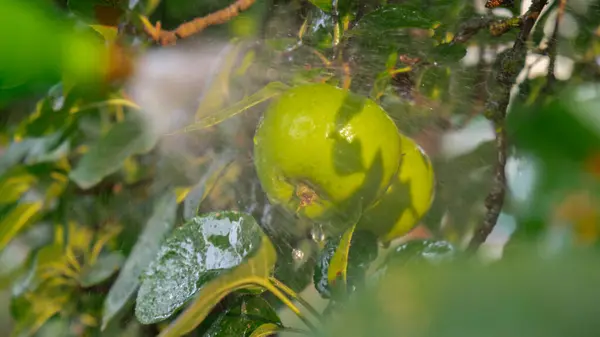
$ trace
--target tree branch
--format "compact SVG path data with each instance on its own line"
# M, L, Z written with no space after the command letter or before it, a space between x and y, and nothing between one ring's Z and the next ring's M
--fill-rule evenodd
M476 251L492 231L496 224L504 203L506 191L506 181L505 170L507 154L507 140L505 126L505 119L510 97L511 88L515 84L517 75L524 65L527 52L527 47L526 43L533 27L542 10L547 5L547 0L534 0L526 13L521 18L521 29L513 46L506 54L500 56L500 68L496 78L498 85L497 89L493 91L486 103L485 116L493 122L496 134L495 143L497 150L497 157L492 187L485 200L486 214L482 223L476 230L468 246L469 251Z
M557 49L559 26L561 21L564 14L565 9L566 5L566 0L559 0L559 5L555 22L553 32L548 42L547 48L547 52L549 56L549 62L547 76L547 82L544 91L550 91L556 79L555 74L555 68L557 53Z
M223 9L202 17L193 19L193 20L182 24L172 31L166 30L161 30L161 24L159 20L154 27L146 17L141 17L145 32L153 39L163 45L174 45L178 39L185 38L200 32L209 26L221 24L228 22L233 18L239 15L239 13L249 8L257 0L236 0L233 4Z

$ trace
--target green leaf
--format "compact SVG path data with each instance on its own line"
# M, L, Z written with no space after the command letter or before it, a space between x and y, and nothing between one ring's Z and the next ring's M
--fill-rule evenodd
M584 84L571 89L552 99L547 102L525 102L515 105L514 109L507 115L507 131L517 146L524 150L532 152L548 163L574 163L581 164L600 153L600 130L597 111L600 107L599 85L595 84Z
M121 266L125 259L123 255L119 253L110 253L99 257L97 261L92 265L87 265L82 269L79 281L82 287L90 287L103 282L115 273Z
M70 174L70 178L78 184L81 188L86 189L95 185L101 181L104 177L117 171L122 165L125 159L132 155L147 152L153 147L157 139L155 135L151 134L144 121L140 118L132 118L115 125L81 158L76 167Z
M248 109L280 94L289 88L288 86L280 82L271 82L257 92L247 97L227 108L203 117L196 122L184 128L181 132L200 130L216 125Z
M234 159L232 153L225 153L220 156L209 164L205 172L198 183L195 185L185 198L184 203L183 216L186 221L198 215L198 210L201 204L218 181L220 176L225 173L227 169Z
M386 256L385 263L384 261L385 266L391 266L400 267L410 264L427 262L432 264L450 260L455 257L456 250L448 241L426 240L413 240L394 248L394 250Z
M195 115L196 120L202 119L213 114L217 111L223 109L224 104L230 99L230 83L232 79L232 73L235 69L235 67L240 56L246 49L242 43L237 43L227 47L221 52L219 56L222 60L219 65L218 71L214 75L210 82L209 86L205 88Z
M70 292L66 292L62 289L45 287L42 289L38 290L31 300L24 299L18 305L22 306L20 310L25 314L18 318L15 326L11 333L11 337L18 337L33 336L47 321L61 310L69 303L71 296Z
M13 280L12 289L11 293L13 297L18 297L28 291L34 291L38 286L42 280L41 275L45 267L46 269L50 264L59 265L66 265L64 258L64 251L61 245L57 244L53 244L42 247L38 250L31 253L27 267L27 272L21 275L17 280Z
M55 161L64 156L68 153L70 147L68 141L62 141L63 133L60 131L46 136L27 138L10 144L6 151L0 158L0 175L4 174L8 169L21 163L29 165Z
M207 219L213 218L226 225L217 230L221 232L238 226L241 235L233 238L233 231L229 230L229 238L246 241L246 247L249 239L256 242L249 251L245 251L244 259L236 265L224 270L214 270L208 273L199 273L197 256L192 257L191 265L196 264L195 269L200 282L197 284L198 290L195 298L186 309L171 325L161 332L160 337L180 336L192 330L202 322L214 307L227 295L235 290L262 287L272 287L268 279L276 262L276 253L274 247L253 219L248 215L230 212L226 212L222 214L218 213L207 214L206 219L198 216L195 220L206 224L207 230L211 232L217 229L209 225L216 223ZM236 224L226 220L227 216L236 219L237 226L232 225ZM213 245L209 245L204 249L204 253L208 253ZM179 282L168 286L181 286L183 282ZM171 267L171 273L182 272ZM143 298L141 289L138 298ZM196 233L196 238L204 240ZM209 239L214 239L214 236L209 236ZM200 256L208 256L204 254Z
M131 298L140 285L140 277L155 257L165 236L172 228L175 222L177 206L176 197L173 193L167 193L158 199L155 204L153 213L147 223L146 227L131 251L116 280L112 286L104 302L102 324L103 329L107 326L108 322L120 311Z
M466 54L466 48L464 45L456 43L446 43L435 46L432 51L430 57L433 61L439 64L444 63L454 63L460 61Z
M282 327L281 322L276 312L264 298L254 295L242 296L232 305L228 309L221 312L219 316L202 336L207 337L227 337L250 336L258 336L254 333L262 328L262 331L276 331Z
M398 5L384 5L378 9L367 14L358 22L356 27L351 31L371 35L380 35L392 30L407 28L420 28L425 29L432 28L435 23L429 16L413 7Z
M334 1L330 0L309 0L311 3L317 7L325 12L331 12L332 8L333 8L332 3Z
M17 168L0 177L0 204L10 204L18 201L24 193L28 191L37 180L35 176L18 166Z
M11 240L17 235L19 231L27 225L42 207L42 202L24 202L16 205L6 206L8 208L0 220L0 251L2 251Z
M98 41L90 32L74 29L65 15L54 3L38 0L29 1L2 1L2 12L5 17L0 23L0 44L0 50L12 52L0 54L0 101L1 105L28 94L43 93L46 89L60 80L61 76L66 74L79 82L94 83L100 83L105 70L104 66L105 46ZM27 44L21 43L28 40Z
M376 236L369 231L356 230L352 227L339 237L328 239L315 268L313 280L317 291L325 298L331 297L341 299L347 296L346 295L355 291L364 284L365 275L366 271L370 264L377 256L378 246Z
M262 231L251 216L234 212L217 212L195 217L181 227L177 228L161 247L159 253L146 272L139 291L136 306L136 315L139 321L144 324L149 324L161 321L169 317L197 294L207 283L221 274L244 263L245 258L253 254L260 248Z

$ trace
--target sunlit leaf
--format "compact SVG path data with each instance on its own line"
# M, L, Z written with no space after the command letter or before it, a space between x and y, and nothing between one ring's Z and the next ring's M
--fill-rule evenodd
M100 256L98 260L92 265L85 266L82 270L79 281L82 287L90 287L103 282L115 273L121 266L125 259L123 255L119 253L112 253Z
M87 189L97 184L106 176L119 170L126 158L134 154L143 153L148 151L153 147L156 140L156 136L151 134L143 120L140 118L132 118L115 125L95 144L90 148L89 152L85 153L69 176L74 181L82 188Z
M140 277L144 271L155 257L166 234L170 231L174 224L176 215L177 204L174 194L168 193L158 199L154 207L154 211L141 235L132 250L122 268L117 279L111 288L104 302L102 327L105 328L108 323L123 307L132 297L135 292L138 288L140 283Z
M42 207L42 202L23 202L13 206L5 206L9 208L0 220L0 251L2 251L11 240L18 234L21 229L27 225L30 221Z
M290 87L280 82L272 82L257 92L247 97L227 108L203 117L195 123L188 126L183 129L183 132L199 130L218 124L250 108L263 102L280 94Z

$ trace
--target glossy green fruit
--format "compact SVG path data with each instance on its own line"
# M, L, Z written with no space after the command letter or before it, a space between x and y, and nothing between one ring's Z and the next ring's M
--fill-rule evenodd
M364 212L356 228L371 230L385 243L405 235L416 226L421 217L429 210L434 196L434 174L430 160L420 147L411 139L405 136L401 136L401 155L399 171L392 181L384 196Z
M254 141L254 157L256 169L263 188L272 203L282 205L285 209L325 225L325 229L342 230L356 223L363 212L382 196L388 188L391 180L397 174L402 144L398 130L385 111L372 101L349 91L324 84L310 84L292 88L281 95L270 105L257 129Z

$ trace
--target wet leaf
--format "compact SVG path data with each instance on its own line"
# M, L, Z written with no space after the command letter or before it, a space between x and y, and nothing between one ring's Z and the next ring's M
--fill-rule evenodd
M0 212L1 216L0 221L0 251L2 251L11 240L18 234L21 229L25 227L40 210L42 207L42 202L25 202L17 204L5 206Z
M153 213L146 225L146 227L133 248L122 268L117 279L111 288L104 302L102 327L105 328L110 320L120 311L131 298L140 285L140 277L144 271L155 257L166 234L170 231L174 224L176 217L177 204L175 195L171 193L167 193L158 199L155 204Z
M122 265L125 259L123 255L119 253L111 253L99 257L95 264L90 266L86 266L82 269L79 281L82 287L90 287L103 282L115 273Z
M428 262L432 264L450 260L455 256L456 252L455 248L448 241L426 240L413 240L394 248L394 250L386 256L385 265L399 267L409 264Z
M313 280L317 291L325 298L344 298L348 294L355 291L364 284L365 275L366 271L370 264L377 256L378 245L376 237L370 231L355 230L353 226L341 236L337 238L332 238L328 239L315 268Z
M117 124L116 124L95 144L91 148L80 160L75 168L70 174L70 178L78 184L81 188L86 189L95 185L101 181L104 177L117 171L122 165L126 158L133 154L144 153L150 150L154 145L157 139L155 135L152 135L144 122L141 118L133 118Z
M280 82L272 82L267 85L255 93L243 99L229 107L203 117L196 122L186 127L181 131L185 132L199 130L216 125L248 109L280 94L290 87Z
M255 221L250 215L234 212L217 212L195 217L181 227L177 228L161 247L157 257L151 264L143 278L136 304L136 316L141 323L149 324L161 321L167 318L193 298L200 292L197 301L203 301L203 295L207 298L216 295L222 286L227 287L228 280L239 271L252 266L253 257L257 257L265 242L262 231ZM202 309L209 309L205 303ZM196 320L199 315L194 315ZM255 276L252 272L249 276ZM210 307L217 303L211 303Z
M203 335L205 337L216 337L261 336L261 331L276 331L281 328L282 324L276 312L265 299L259 296L251 295L241 296L233 305L231 305L228 309L223 311L210 327ZM265 336L263 332L262 336Z
M214 307L227 295L236 290L243 289L255 289L258 287L272 286L268 279L271 274L277 258L275 250L269 239L260 232L259 236L258 246L254 247L254 251L241 263L237 266L229 270L225 270L219 276L204 284L193 301L173 323L160 333L160 337L171 337L180 336L187 333L192 330L202 322ZM244 218L252 220L252 224L247 224L246 226L255 228L246 230L246 235L248 235L248 231L256 231L260 230L257 224L248 215L243 215ZM238 216L240 220L243 218Z

